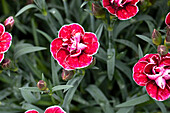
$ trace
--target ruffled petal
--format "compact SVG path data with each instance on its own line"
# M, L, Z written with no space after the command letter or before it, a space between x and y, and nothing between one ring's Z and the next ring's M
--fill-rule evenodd
M128 5L122 8L119 8L116 12L116 17L117 15L118 19L123 20L129 19L137 14L138 10L138 7L135 5Z
M146 88L147 92L149 95L149 96L153 97L152 98L157 100L157 96L158 88L157 84L153 81L151 81L147 83Z
M109 12L110 13L114 15L116 14L116 9L112 6L107 6L105 7Z
M166 84L166 83L165 79L161 76L159 77L155 80L156 84L160 87L158 88L164 89Z
M149 63L150 63L150 59L154 56L158 54L146 54L144 57L139 60L140 61L145 61Z
M83 53L83 55L82 53L79 57L79 67L82 68L89 66L93 60L93 57L92 56L88 56L88 55Z
M4 25L0 23L0 36L3 36L1 35L5 32L5 28Z
M57 56L56 55L58 51L63 45L62 46L63 43L62 38L57 38L52 41L50 47L51 45L50 49L51 47L51 52L53 57L56 59L57 59Z
M5 53L9 48L11 44L11 42L0 42L0 53Z
M24 113L40 113L38 111L34 110L29 110Z
M87 44L87 46L84 50L84 54L85 53L89 55L93 55L97 53L99 47L99 43L97 42L95 42L91 44Z
M75 24L70 24L69 26L70 28L71 34L73 37L77 34L75 33L81 33L83 36L85 32L84 31L83 27L81 25L74 23Z
M59 106L50 106L52 107L48 107L45 111L44 113L67 113Z
M133 5L137 4L140 0L127 0L126 1L131 3L129 4L133 4Z
M133 72L136 73L144 73L145 66L149 63L145 62L137 62L133 68Z
M76 69L70 66L66 63L66 59L69 55L69 52L65 49L60 49L59 51L58 49L57 55L57 59L56 60L58 61L59 65L61 65L64 69L69 70L71 70Z
M68 56L66 60L66 63L70 66L75 68L79 68L79 61L78 57L74 57Z
M170 12L169 12L166 17L165 22L168 27L170 27Z
M63 39L65 41L71 38L71 34L70 27L69 25L66 25L62 27L61 28L59 31L58 37Z
M0 64L3 60L4 58L4 53L0 53Z
M170 66L170 58L166 58L162 59L159 65L159 67Z
M110 5L110 1L112 0L102 0L103 4L103 7L109 6Z
M151 75L154 74L153 71L155 64L149 63L145 66L144 71L144 73L147 74Z
M139 73L134 73L133 76L134 81L139 85L141 86L145 86L149 80L147 76L145 74Z
M12 39L12 35L10 33L6 32L0 37L0 42L10 42Z
M166 85L164 89L161 88L157 86L157 84L153 81L149 81L151 82L147 83L146 88L148 94L154 99L158 100L159 101L163 101L169 98L170 96L170 91L169 86Z

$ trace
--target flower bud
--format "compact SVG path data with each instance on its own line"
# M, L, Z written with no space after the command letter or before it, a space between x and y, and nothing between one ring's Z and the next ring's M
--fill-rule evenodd
M102 7L97 3L92 3L92 11L93 15L97 18L105 18L105 13L103 9L103 7Z
M45 91L47 88L48 90L46 82L42 80L41 80L37 83L37 87L42 91Z
M7 18L4 22L5 27L7 30L11 30L14 24L14 21L13 16L11 16Z
M162 41L162 38L160 32L158 32L155 28L152 33L152 42L156 45L160 45Z
M157 52L161 55L166 55L168 52L168 48L164 45L158 45Z
M61 77L62 75L62 80L66 81L71 79L74 75L75 74L74 70L69 71L64 69L63 69L62 73Z
M27 0L27 4L33 4L34 0Z
M164 41L164 45L169 48L170 48L170 29L167 29L166 37Z
M11 63L11 60L9 59L4 59L1 64L3 65L1 65L3 69L9 68Z

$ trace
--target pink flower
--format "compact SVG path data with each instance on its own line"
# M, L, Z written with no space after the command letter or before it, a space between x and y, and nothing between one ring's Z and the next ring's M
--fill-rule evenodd
M82 26L74 23L75 24L65 25L59 30L58 38L54 39L51 44L51 51L52 55L64 69L68 70L72 70L76 69L83 68L90 65L90 64L93 60L92 54L93 56L97 51L99 47L99 43L97 38L95 34L90 32L85 32Z
M12 35L10 33L6 32L5 33L5 28L3 24L0 23L0 61L1 63L4 58L4 54L7 50L8 51L9 48L12 42Z
M169 12L166 17L165 21L166 25L170 28L170 12Z
M50 106L52 107L48 107L45 111L44 113L67 113L59 106ZM40 113L36 110L29 110L24 113Z
M148 54L146 55L137 62L133 68L133 78L136 83L141 86L146 86L146 90L149 95L153 98L159 101L162 101L168 99L170 95L170 53L168 53L168 54L160 56L159 54Z
M11 16L7 18L4 22L4 24L7 29L12 29L12 28L14 24L14 20L13 16Z
M138 0L103 0L103 7L107 9L110 13L117 16L118 18L118 19L122 20L126 20L129 19L137 14L138 10L138 7L135 5L140 1Z

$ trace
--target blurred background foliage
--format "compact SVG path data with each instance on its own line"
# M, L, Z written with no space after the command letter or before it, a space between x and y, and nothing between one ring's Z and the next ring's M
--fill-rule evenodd
M92 9L92 3L102 6L101 1L95 0L88 0L86 1L80 0L13 0L0 0L0 22L2 23L9 16L14 16L15 24L11 32L13 37L12 44L9 50L5 55L5 58L11 60L10 67L5 68L1 68L0 81L0 113L22 113L29 109L36 109L41 113L43 113L44 109L53 105L59 105L69 113L114 113L141 113L145 112L162 113L170 112L170 103L169 99L163 102L159 102L152 99L147 95L144 87L141 87L135 84L132 77L132 68L137 61L147 53L156 53L156 46L152 44L151 35L154 28L160 31L164 38L165 36L165 16L170 10L170 0L142 0L137 4L139 8L139 12L136 16L129 20L121 21L112 16L104 8L105 16L102 18L96 18ZM96 60L96 65L85 71L85 76L80 76L77 74L84 74L84 71L78 70L72 79L68 81L63 81L61 77L62 69L51 56L50 49L50 44L53 39L57 37L59 28L60 29L64 24L78 23L84 27L85 31L97 33L96 34L100 42L100 48L97 54L94 56ZM45 80L50 91L41 91L35 86L39 80Z

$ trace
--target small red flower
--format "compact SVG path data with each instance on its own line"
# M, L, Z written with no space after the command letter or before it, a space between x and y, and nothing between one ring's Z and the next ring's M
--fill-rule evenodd
M166 25L170 28L170 12L169 12L166 17L165 21Z
M44 113L67 113L59 106L50 106L52 107L48 107L45 111ZM36 110L29 110L24 113L40 113Z
M0 61L1 63L4 58L4 54L7 50L8 51L9 48L12 42L12 35L10 33L6 32L5 33L5 28L3 24L0 23Z
M137 62L133 68L133 78L136 83L141 86L146 86L146 90L149 95L153 98L159 101L162 101L168 99L170 96L170 53L168 53L168 54L160 56L159 54L148 54L146 55Z
M90 32L85 32L82 26L74 23L75 24L65 25L59 30L58 38L54 39L51 44L50 46L52 55L64 69L68 70L72 70L86 67L87 66L91 63L93 59L92 55L94 55L97 51L99 47L99 43L97 38L95 34Z
M130 18L135 16L136 15L138 11L138 7L135 5L140 1L138 0L103 0L103 7L107 9L110 13L117 16L119 18L117 19L124 20L130 19Z

